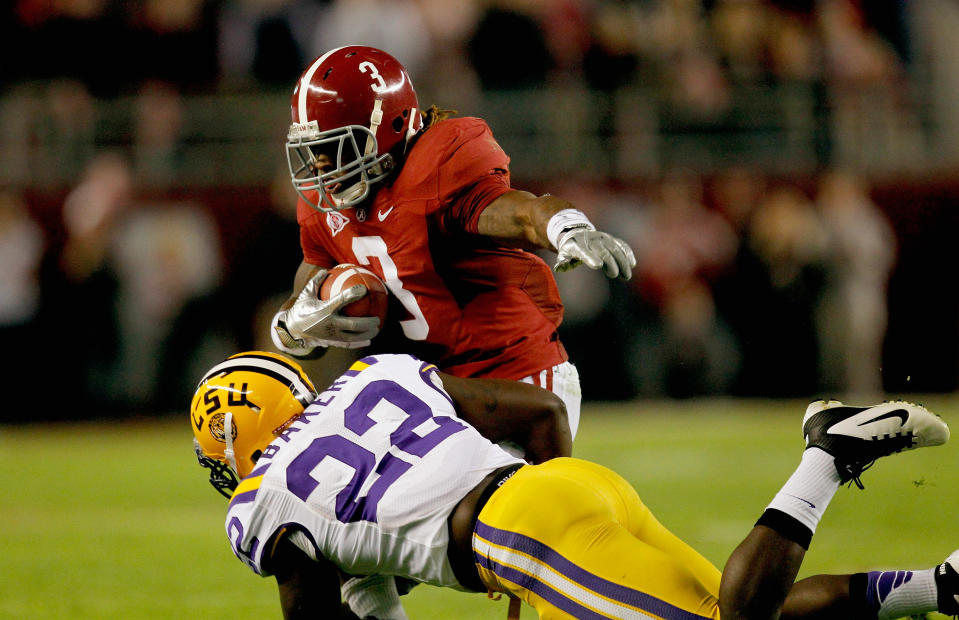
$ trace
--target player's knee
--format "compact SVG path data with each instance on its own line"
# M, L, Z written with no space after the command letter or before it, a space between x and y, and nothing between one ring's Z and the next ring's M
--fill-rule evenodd
M721 620L764 620L778 618L782 607L782 597L771 593L758 590L748 592L738 588L721 587L719 604Z

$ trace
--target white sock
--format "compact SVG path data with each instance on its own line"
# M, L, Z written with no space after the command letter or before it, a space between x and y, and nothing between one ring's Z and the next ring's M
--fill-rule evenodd
M793 517L814 532L830 501L840 486L840 478L835 466L833 457L821 449L813 447L804 451L800 464L766 508L776 509Z
M867 599L878 605L877 615L879 620L893 620L916 614L937 610L937 588L933 569L917 571L873 571L868 574Z

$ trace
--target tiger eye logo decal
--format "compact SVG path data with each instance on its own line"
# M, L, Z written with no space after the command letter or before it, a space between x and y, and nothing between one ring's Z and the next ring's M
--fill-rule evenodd
M224 430L225 414L224 412L219 412L210 417L208 425L210 432L214 439L225 444L225 434ZM237 436L237 428L234 423L231 430L232 440L235 440Z

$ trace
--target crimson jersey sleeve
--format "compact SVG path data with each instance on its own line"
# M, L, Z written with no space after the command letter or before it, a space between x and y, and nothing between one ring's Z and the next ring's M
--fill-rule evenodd
M475 222L484 207L509 189L509 158L494 138L487 124L481 119L469 117L444 120L429 128L418 140L403 167L403 175L409 181L427 186L432 199L427 207L426 216L444 211L443 218L453 228L475 232Z
M483 210L497 198L510 190L508 173L497 171L481 178L474 184L451 198L446 209L441 212L437 223L444 233L459 230L475 234L478 230L478 219Z
M479 216L488 205L510 189L509 158L494 138L488 125L482 119L468 117L440 123L436 128L448 130L447 146L438 167L438 223L443 232L460 231L476 233Z
M445 143L445 148L435 149L441 158L438 162L437 178L438 184L438 197L441 203L447 203L465 188L471 186L488 174L508 171L509 158L494 138L486 122L477 118L466 117L461 119L446 120L431 128L424 137L429 136L429 131L444 130L435 137Z

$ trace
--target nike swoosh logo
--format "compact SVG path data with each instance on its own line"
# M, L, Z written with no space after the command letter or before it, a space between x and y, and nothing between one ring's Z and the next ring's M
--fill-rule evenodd
M388 210L384 211L380 210L377 215L378 219L382 222L386 219L393 209L395 205L391 206Z
M806 499L790 494L786 493L784 494L788 496L796 499L802 502L803 502L812 508L816 508L815 504Z
M900 425L904 425L908 418L908 414L905 410L899 409L900 410L891 411L864 422L858 424L858 426L863 426L868 424L886 419L895 418L900 418Z

